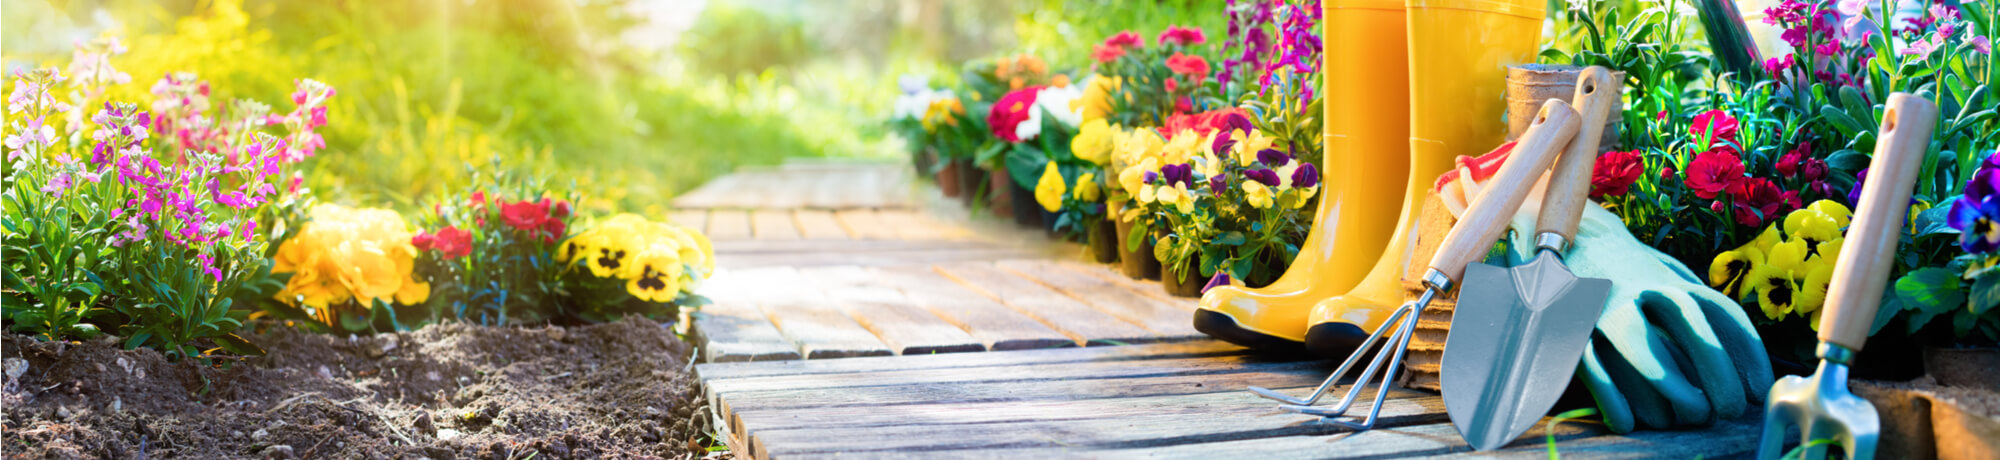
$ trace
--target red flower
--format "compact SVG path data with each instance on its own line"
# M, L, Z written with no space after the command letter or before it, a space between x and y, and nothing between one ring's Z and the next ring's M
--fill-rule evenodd
M1731 143L1736 142L1738 131L1738 121L1723 110L1718 109L1705 112L1694 117L1693 122L1690 127L1689 135L1699 137L1712 135L1711 145L1720 144L1724 141Z
M1673 180L1677 178L1678 172L1675 166L1671 162L1663 165L1660 176L1660 180L1664 182Z
M543 221L549 219L549 206L547 200L538 203L525 201L511 202L502 202L501 211L503 222L510 227L522 231L533 231L539 229Z
M1092 58L1096 61L1102 63L1109 63L1115 61L1126 54L1126 49L1121 47L1106 45L1096 45L1092 54Z
M988 119L989 127L995 136L1006 142L1021 142L1016 133L1019 124L1028 120L1035 101L1036 92L1043 88L1038 86L1030 86L1006 94L994 104L990 110Z
M1175 26L1168 26L1158 37L1158 41L1163 44L1176 44L1184 46L1196 45L1204 43L1206 39L1203 31L1198 28L1186 28Z
M1796 148L1789 152L1781 156L1775 167L1779 174L1786 178L1795 178L1799 170L1800 163L1805 159L1804 155L1801 151L1807 144L1800 144L1800 148Z
M1145 46L1145 41L1135 33L1128 30L1119 33L1107 38L1103 45L1122 49L1131 48L1139 48Z
M1205 59L1200 56L1177 53L1167 59L1165 63L1170 70L1177 74L1188 75L1198 80L1206 77L1210 69Z
M1634 151L1615 151L1605 153L1596 159L1591 185L1590 197L1598 199L1608 196L1621 196L1627 194L1631 185L1636 182L1644 172L1644 166L1638 153Z
M1178 83L1177 79L1173 78L1169 78L1163 81L1164 91L1171 93L1177 91L1178 87Z
M1799 169L1799 173L1804 180L1811 181L1819 181L1824 178L1827 171L1827 166L1824 161L1816 158L1808 158L1801 163Z
M1705 199L1712 199L1744 179L1744 166L1739 158L1734 153L1723 151L1712 151L1697 155L1688 166L1686 185L1695 192L1698 197Z
M542 231L541 238L544 243L553 243L566 233L566 224L562 219L556 218L549 218L544 221L538 229Z
M1766 219L1776 218L1783 210L1788 200L1794 202L1798 200L1795 192L1784 192L1768 178L1743 178L1730 187L1729 193L1734 200L1735 218L1739 224L1749 227L1757 227L1762 225Z
M1229 118L1232 114L1248 116L1248 112L1238 108L1231 108L1193 114L1177 115L1169 116L1160 131L1163 137L1170 137L1184 130L1193 130L1199 135L1205 135L1228 127Z
M435 233L420 233L412 238L412 243L417 249L425 251L436 251L443 257L447 259L461 258L469 255L471 248L471 235L469 231L448 226Z

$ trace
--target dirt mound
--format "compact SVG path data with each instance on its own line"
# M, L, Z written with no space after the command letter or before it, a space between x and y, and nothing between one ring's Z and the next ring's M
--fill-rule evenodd
M616 323L572 328L496 328L458 324L436 325L412 332L349 338L312 334L264 323L245 337L267 350L268 356L206 366L187 361L172 363L152 350L121 350L111 338L81 343L44 342L13 333L0 338L6 380L0 403L5 409L0 448L10 458L527 458L685 458L702 456L709 413L687 368L691 347L659 324L635 318Z

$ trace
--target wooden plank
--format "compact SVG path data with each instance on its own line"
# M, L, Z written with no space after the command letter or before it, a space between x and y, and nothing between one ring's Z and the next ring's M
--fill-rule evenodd
M732 270L723 272L706 281L703 291L713 302L694 314L694 329L702 356L707 362L730 362L784 360L795 360L801 358L797 347L782 336L755 303L759 300L756 283L768 271L764 270Z
M1246 351L1242 347L1215 340L1150 344L1119 347L1099 347L953 355L934 355L856 358L831 360L737 363L718 365L696 365L696 374L704 380L710 380L764 376L832 374L907 369L937 369L1046 363L1066 363L1147 359L1163 359L1240 354Z
M1014 420L966 424L938 423L881 427L830 427L803 429L757 429L746 433L754 456L827 455L870 455L877 452L908 450L1057 448L1075 446L1107 446L1136 447L1303 435L1321 435L1353 431L1346 426L1322 422L1318 418L1276 411L1273 402L1239 390L1230 392L1160 398L1134 404L1133 398L1078 401L1022 409L992 410L999 417ZM1440 396L1423 396L1386 400L1377 425L1388 426L1448 422ZM979 409L957 408L958 415L970 419L984 418ZM745 414L749 420L762 420L762 414ZM1050 415L1080 417L1064 419L1042 419ZM883 407L882 412L898 411L907 407ZM1044 414L1026 412L1040 409Z
M1158 280L1132 279L1119 272L1116 266L1081 262L1070 260L1056 260L1056 264L1066 269L1107 281L1147 297L1168 302L1191 312L1199 308L1199 302L1168 294Z
M670 212L668 216L668 222L686 227L698 231L706 232L708 211L701 209L684 209Z
M922 214L913 211L893 210L883 210L876 213L885 223L896 231L896 237L903 239L963 239L971 236L969 229L945 224Z
M951 384L991 382L1006 382L1032 385L1037 381L1056 380L1105 379L1236 373L1248 370L1298 370L1310 374L1331 367L1331 362L1302 361L1274 362L1250 352L1226 356L1202 356L1183 358L1085 362L1038 363L934 369L928 368L895 369L870 372L799 375L777 375L708 380L711 390L722 393L842 388L890 384L899 385Z
M757 410L793 410L896 405L1043 400L1078 400L1104 398L1208 393L1223 389L1237 392L1250 385L1275 388L1314 385L1324 380L1328 367L1315 362L1272 362L1244 364L1241 368L1190 374L1175 374L1170 370L1158 370L1165 375L1146 377L1130 377L1144 372L1099 371L1125 376L1121 378L1071 378L1056 380L1020 380L898 384L889 381L879 385L830 388L808 388L754 391L716 391L715 395L730 412ZM710 380L710 387L722 385L729 380Z
M835 216L854 238L876 240L896 240L896 229L890 226L888 222L882 219L878 211L870 210L855 209L836 211Z
M1006 272L989 263L958 263L937 266L940 273L972 291L978 292L1044 324L1089 345L1103 345L1157 341L1162 339L1149 331L1134 324L1120 320L1033 282Z
M808 240L842 240L851 238L847 232L834 217L833 213L829 211L801 209L794 211L793 216L797 227L802 237Z
M881 251L955 250L984 249L1024 249L1020 246L978 241L947 241L935 240L925 241L893 240L735 240L713 242L713 248L718 253L763 254L794 254L806 252L845 253L862 254Z
M748 239L752 237L750 217L748 211L734 210L715 210L709 214L707 234L712 240Z
M1064 269L1046 261L1028 260L1005 260L997 263L1001 268L1037 282L1096 307L1101 311L1131 323L1138 324L1162 336L1194 338L1203 335L1192 327L1192 316L1187 309L1122 288L1102 279Z
M792 254L736 254L718 253L718 262L731 267L762 267L779 266L810 267L843 265L876 266L952 263L1026 257L1033 255L1014 249L977 249L952 250L879 251L856 253L835 253L815 252Z
M761 240L794 240L801 238L800 232L793 220L789 211L760 209L750 212L754 238Z
M893 354L881 341L833 304L826 301L824 293L808 282L795 270L787 269L769 270L757 280L760 286L758 304L769 317L781 334L798 347L806 359L817 359L859 356L884 356Z
M958 327L948 323L913 302L901 292L880 282L872 272L856 266L842 266L800 271L803 276L820 284L829 301L837 303L860 324L873 333L896 354L930 354L985 351L985 346Z
M962 329L988 348L995 351L1041 349L1079 346L1079 341L977 293L968 290L926 266L906 266L875 267L874 275L887 285L903 292L911 302L930 311L945 321Z

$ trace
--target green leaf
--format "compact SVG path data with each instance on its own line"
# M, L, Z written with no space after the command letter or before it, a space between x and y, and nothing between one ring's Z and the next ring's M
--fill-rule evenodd
M261 356L265 354L264 350L252 343L235 334L223 334L211 338L222 348L235 355L250 356Z
M2000 269L1989 268L1981 271L1973 280L1969 293L1969 312L1975 315L1980 315L2000 305Z
M1908 333L1914 333L1929 323L1935 316L1955 310L1962 305L1966 299L1966 292L1961 288L1958 275L1949 269L1938 267L1926 267L1909 273L1895 282L1895 291L1904 311L1910 311Z
M153 335L151 332L142 332L131 335L122 345L127 349L133 349L147 342Z
M1867 167L1871 159L1869 155L1861 153L1852 149L1844 149L1835 152L1826 159L1827 164L1831 167L1844 171L1854 172Z
M1220 245L1230 245L1232 246L1244 244L1247 240L1244 234L1236 231L1232 231L1223 234L1215 239L1213 243Z
M1819 112L1820 116L1827 120L1840 131L1843 136L1851 136L1864 131L1863 125L1841 109L1832 105L1823 105Z

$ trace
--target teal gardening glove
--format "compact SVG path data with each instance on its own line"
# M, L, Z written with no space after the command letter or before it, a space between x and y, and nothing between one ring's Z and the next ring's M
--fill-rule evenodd
M1594 203L1586 206L1575 240L1564 261L1576 276L1607 279L1613 282L1609 297L1576 375L1594 396L1607 426L1619 434L1633 430L1635 420L1645 428L1703 425L1743 415L1752 404L1761 404L1774 379L1765 348L1745 312L1737 303L1709 287L1680 262L1636 240L1619 218ZM1540 196L1535 193L1511 220L1509 266L1531 260Z

